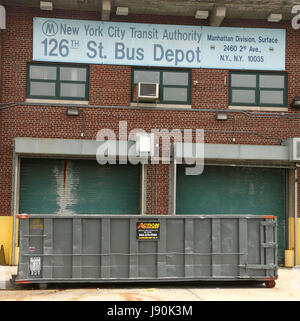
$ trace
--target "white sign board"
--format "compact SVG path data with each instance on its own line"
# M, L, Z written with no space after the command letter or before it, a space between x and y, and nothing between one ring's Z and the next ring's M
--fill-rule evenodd
M125 23L44 18L34 18L33 25L33 60L39 61L84 63L91 64L109 64L143 66L153 66L187 68L201 68L263 70L285 70L285 29L232 28L152 24Z

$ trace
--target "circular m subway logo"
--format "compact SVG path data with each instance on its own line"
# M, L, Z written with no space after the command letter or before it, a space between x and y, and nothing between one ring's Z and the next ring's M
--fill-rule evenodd
M42 28L43 33L47 36L55 36L57 34L58 30L58 25L52 20L48 20L43 23Z

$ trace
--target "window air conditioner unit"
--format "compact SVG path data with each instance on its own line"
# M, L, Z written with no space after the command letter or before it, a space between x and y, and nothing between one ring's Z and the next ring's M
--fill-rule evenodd
M139 82L138 85L138 91L137 100L140 101L157 101L159 97L159 84L155 83L151 83Z
M283 146L284 145L288 146L289 158L290 162L291 161L299 162L300 160L300 138L291 138L283 142Z

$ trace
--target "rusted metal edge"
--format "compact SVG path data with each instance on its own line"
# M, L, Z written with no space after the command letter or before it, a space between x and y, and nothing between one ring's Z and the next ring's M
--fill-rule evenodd
M265 276L264 281L268 281L277 280L278 278L278 276L273 276L275 277L266 277Z
M277 220L277 216L267 215L262 216L263 219L270 219Z
M27 214L18 214L17 213L16 218L21 219L29 219L29 215Z
M15 283L18 284L28 284L31 282L28 280L16 280Z

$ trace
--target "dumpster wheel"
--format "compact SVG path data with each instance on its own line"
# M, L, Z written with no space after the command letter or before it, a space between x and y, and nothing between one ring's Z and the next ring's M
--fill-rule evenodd
M277 285L276 284L275 280L270 280L265 282L265 286L268 288L273 288Z
M42 290L46 290L48 288L48 284L46 283L39 283L38 286L39 289Z

